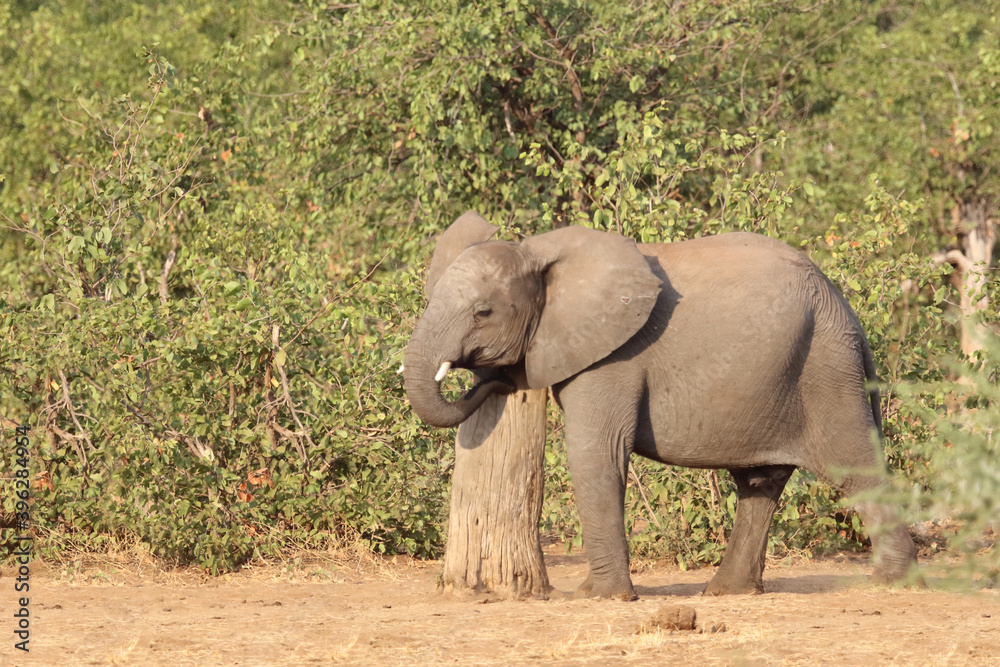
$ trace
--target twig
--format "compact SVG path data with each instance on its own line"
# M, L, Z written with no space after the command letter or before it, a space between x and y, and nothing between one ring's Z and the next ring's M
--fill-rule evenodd
M172 439L185 444L193 454L198 457L210 462L215 459L214 452L209 445L202 444L197 436L188 436L177 431L165 425L161 425L162 432ZM155 425L150 422L149 418L133 405L127 394L124 397L124 403L126 407L140 422L144 426L155 434L156 430Z
M662 531L662 527L658 519L654 513L647 498L640 480L633 467L630 464L629 473L639 492L643 502L651 519L658 529Z
M311 439L307 431L299 419L289 392L287 377L282 366L272 363L280 375L283 397L301 434L309 443L314 450L316 445ZM272 343L275 350L279 349L279 341L280 325L276 323L272 325ZM305 465L307 462L307 455L298 438L296 437L292 439ZM278 427L276 423L273 427L277 430Z
M89 434L82 426L78 418L69 394L68 382L63 372L60 368L58 371L61 381L62 394L72 419L78 430L78 439L83 439L93 450L93 445L90 439ZM87 464L87 457L84 451L82 458L85 467Z
M159 288L159 297L161 304L166 305L168 298L168 289L167 282L170 271L174 263L176 255L176 243L166 257L163 268L161 272Z
M721 500L721 492L719 488L718 473L716 470L710 470L708 473L709 491L710 489L711 501L713 510L718 511Z

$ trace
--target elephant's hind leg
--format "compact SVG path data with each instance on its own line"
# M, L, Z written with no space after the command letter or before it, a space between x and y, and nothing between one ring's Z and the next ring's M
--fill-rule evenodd
M788 464L729 470L736 482L738 499L734 524L721 565L705 590L706 595L753 593L763 593L762 577L766 553L768 532L782 492L795 467Z
M871 539L874 556L874 580L881 583L898 582L906 579L912 566L916 563L916 549L905 524L900 519L891 502L878 497L887 489L888 483L882 451L872 442L872 433L878 431L867 398L863 401L856 401L855 416L850 418L832 419L824 425L813 459L803 465L843 494L846 503L856 508ZM845 401L848 407L834 414L851 415L851 405Z
M872 544L874 566L872 580L877 583L898 583L906 580L917 560L917 551L907 528L891 505L871 498L872 493L884 492L887 486L885 475L881 471L881 463L872 456L867 468L857 469L840 468L833 473L822 467L817 473L845 495L847 503L854 506L860 515L871 540Z

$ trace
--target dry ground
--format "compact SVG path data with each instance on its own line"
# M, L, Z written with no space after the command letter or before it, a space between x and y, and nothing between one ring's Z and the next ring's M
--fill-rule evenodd
M928 572L929 590L890 590L865 583L871 569L864 558L842 556L825 560L768 563L765 595L704 598L699 595L713 570L683 571L659 566L634 574L639 602L558 599L503 602L487 599L455 599L436 592L440 564L402 560L396 562L257 567L214 580L188 572L141 571L98 562L81 569L34 566L31 583L31 654L13 651L11 608L15 596L9 568L0 580L3 625L0 665L307 665L311 664L408 665L448 663L467 665L535 663L562 665L659 663L689 665L996 665L1000 664L1000 594L995 590L956 592L943 589L943 580ZM639 630L664 604L694 606L700 630L725 623L725 632ZM582 555L566 556L560 547L549 547L546 558L552 583L559 591L572 591L587 570Z

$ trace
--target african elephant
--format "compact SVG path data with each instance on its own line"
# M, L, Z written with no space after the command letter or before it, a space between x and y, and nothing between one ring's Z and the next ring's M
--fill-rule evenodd
M872 433L882 434L878 392L865 384L875 380L872 354L859 320L839 291L805 255L777 241L756 234L732 233L669 244L640 244L619 235L578 227L567 227L525 239L522 243L489 241L497 229L471 211L458 218L437 243L427 278L428 304L407 345L404 362L405 391L416 414L432 426L451 427L465 420L491 392L513 392L518 375L531 388L550 387L564 413L566 449L591 572L577 594L635 599L629 572L624 503L629 456L633 453L668 464L700 468L727 468L736 481L738 500L735 521L722 564L706 588L708 594L760 592L768 532L782 490L796 467L810 470L849 496L885 485L884 461ZM888 507L867 500L856 505L874 540L874 578L883 581L902 580L917 557L909 532ZM478 381L459 401L448 401L439 388L450 368L473 369Z

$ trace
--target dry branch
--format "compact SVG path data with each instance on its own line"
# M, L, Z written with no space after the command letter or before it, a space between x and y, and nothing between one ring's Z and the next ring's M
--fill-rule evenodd
M174 263L176 254L176 246L168 253L161 273L159 287L159 297L161 304L166 305L168 298L168 284L167 286L168 277Z

